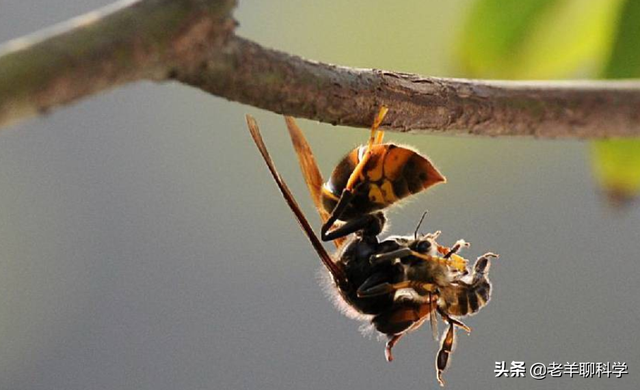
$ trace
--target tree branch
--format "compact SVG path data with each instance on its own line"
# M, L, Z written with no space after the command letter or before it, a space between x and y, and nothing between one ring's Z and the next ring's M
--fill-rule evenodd
M232 37L225 50L207 63L207 67L196 72L177 73L176 79L219 96L282 114L350 126L369 127L379 105L384 104L391 108L382 125L388 129L400 131L429 131L491 135L532 135L540 137L581 137L640 136L640 82L519 82L448 79L379 70L350 68L314 62L266 48L239 37Z
M121 2L119 6L80 17L52 31L10 42L0 52L0 125L32 115L114 86L142 79L160 81L173 79L225 98L283 114L350 126L368 127L379 105L384 104L391 107L383 126L389 130L423 132L462 133L494 136L505 135L587 138L640 136L640 82L519 82L448 79L379 70L346 68L307 60L264 47L232 34L235 23L230 15L235 0L142 0Z
M38 33L11 41L0 48L0 126L47 111L53 108L116 86L143 79L165 80L174 68L189 70L200 66L208 55L223 46L235 27L235 22L230 15L236 0L123 0L101 10L92 12Z

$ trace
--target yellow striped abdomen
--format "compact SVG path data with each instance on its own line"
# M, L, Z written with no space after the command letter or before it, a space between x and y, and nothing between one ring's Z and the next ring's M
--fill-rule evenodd
M349 206L342 215L342 220L347 220L385 208L404 198L422 191L438 183L446 180L427 158L408 148L391 144L373 145L371 150L372 154L354 188L354 198ZM328 182L324 184L321 194L323 206L328 213L332 212L338 201L351 175L366 149L365 145L354 149L343 158L334 170Z

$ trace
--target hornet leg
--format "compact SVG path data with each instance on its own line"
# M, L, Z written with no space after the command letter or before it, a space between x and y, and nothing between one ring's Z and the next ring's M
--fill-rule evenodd
M351 174L336 206L332 212L329 218L323 225L321 231L321 237L323 241L333 240L348 234L340 233L343 235L337 235L335 231L329 232L329 230L340 217L353 198L354 190L371 155L371 150L374 145L382 142L383 132L378 129L388 111L388 107L382 106L379 111L375 119L371 129L371 133L366 152L363 157L358 163Z
M408 280L392 284L386 282L369 287L368 279L358 290L357 293L358 297L370 297L388 294L402 289L409 288L414 289L418 294L423 295L436 292L438 287L434 284Z
M351 198L351 193L346 197L341 198L340 202L336 207L330 217L321 229L321 239L324 241L329 241L338 239L361 230L364 230L364 235L377 236L382 231L385 221L384 213L367 214L351 220L340 226L330 231L329 230L337 220L348 203ZM342 199L348 199L344 204ZM347 191L345 189L344 195ZM341 210L338 209L340 206Z

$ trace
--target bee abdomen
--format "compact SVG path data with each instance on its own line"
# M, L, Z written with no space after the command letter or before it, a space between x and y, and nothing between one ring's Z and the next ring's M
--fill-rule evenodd
M467 291L468 300L469 304L468 308L469 310L467 314L472 314L477 312L489 302L490 298L491 286L488 280L484 279L483 278L482 282L476 285Z
M480 303L480 306L475 311L487 304L489 302L491 294L491 285L489 281L485 279L482 284L481 284L473 291L475 295Z
M473 314L477 312L489 302L490 298L491 286L488 280L484 279L476 283L450 290L444 294L446 309L449 314L456 316L464 316Z
M491 284L487 277L489 271L490 263L489 258L496 255L489 253L477 259L474 268L473 274L470 282L460 282L453 286L445 289L441 292L442 302L449 314L460 316L464 316L473 314L477 312L489 302L491 293Z

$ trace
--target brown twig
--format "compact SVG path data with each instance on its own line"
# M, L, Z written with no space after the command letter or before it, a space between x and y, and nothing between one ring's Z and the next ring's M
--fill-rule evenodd
M230 15L236 0L122 0L104 9L92 12L38 33L11 41L0 48L0 126L34 115L116 86L144 79L162 80L169 78L173 68L187 71L200 66L208 55L225 45L235 26L235 22Z
M11 42L0 51L0 126L121 84L144 79L159 81L176 80L222 97L282 114L349 126L368 127L379 105L384 104L391 109L383 124L385 128L398 131L458 133L495 136L510 135L545 137L599 138L640 136L640 82L513 82L434 78L380 70L348 68L311 61L263 47L233 34L235 23L230 15L235 0L142 0L123 2L116 10L100 11L74 20L53 31Z

